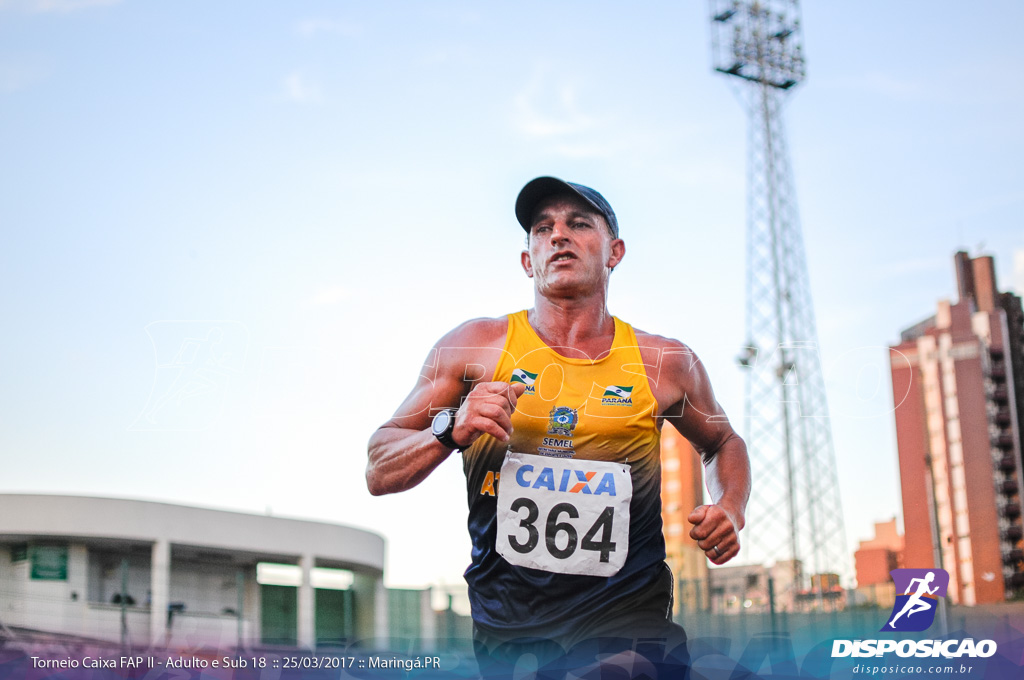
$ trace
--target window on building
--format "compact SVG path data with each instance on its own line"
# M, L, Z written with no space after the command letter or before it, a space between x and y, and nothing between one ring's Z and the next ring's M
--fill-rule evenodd
M11 563L17 563L26 561L28 558L28 543L19 543L11 545L10 550Z
M35 580L67 581L67 573L68 551L67 545L32 545L29 551L31 561L30 578Z
M121 549L88 547L86 598L88 602L98 604L109 604L132 603L142 606L149 605L151 581L149 547L138 546L133 549L126 547Z
M262 585L274 585L297 586L302 582L302 569L297 565L261 562L257 564L257 582ZM322 589L341 590L349 589L352 585L354 580L354 573L348 570L315 567L311 571L311 582L314 588Z

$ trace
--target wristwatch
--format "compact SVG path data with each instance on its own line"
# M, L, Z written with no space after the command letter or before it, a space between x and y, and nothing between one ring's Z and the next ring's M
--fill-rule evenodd
M452 435L455 425L456 416L458 409L452 408L440 410L432 419L431 430L432 434L445 446L454 449L461 449L460 445L456 443Z

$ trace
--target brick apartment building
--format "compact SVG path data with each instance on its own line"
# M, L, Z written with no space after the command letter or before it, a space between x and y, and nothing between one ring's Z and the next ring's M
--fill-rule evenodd
M691 527L686 518L695 507L703 503L703 489L702 466L699 456L688 441L666 422L661 435L662 485L662 515L666 545L667 561L676 579L675 597L677 611L681 608L692 610L708 607L708 562L704 553L689 535Z
M1021 453L1021 425L1024 418L1024 316L1019 296L997 290L992 256L972 257L960 251L955 256L959 301L940 300L935 315L903 331L900 343L891 347L890 356L905 529L904 567L917 568L935 567L937 546L942 567L950 574L949 595L954 602L966 605L1000 602L1024 593L1024 524L1021 517L1022 462Z
M904 536L898 532L896 517L888 521L874 523L874 537L868 540L860 541L858 549L854 554L855 569L857 582L857 592L862 602L888 607L895 603L895 587L889 572L903 566Z

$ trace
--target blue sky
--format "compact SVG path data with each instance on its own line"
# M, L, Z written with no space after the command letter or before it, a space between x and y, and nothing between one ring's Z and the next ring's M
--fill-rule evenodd
M419 488L399 496L371 499L362 482L366 440L406 394L431 343L460 321L530 307L533 292L517 261L523 238L511 209L517 191L530 177L550 173L603 191L619 215L628 255L613 277L610 310L640 328L682 339L701 355L724 407L742 431L743 376L733 361L744 338L745 114L727 81L711 72L707 6L701 2L573 3L239 3L31 0L0 2L0 312L4 317L0 447L4 460L0 489L137 497L352 523L388 536L390 584L457 583L469 556L461 462L452 458ZM885 346L955 291L951 255L958 248L993 254L1002 287L1024 290L1024 68L1024 47L1014 30L1024 22L1024 6L1013 2L915 2L804 3L803 20L808 77L787 106L786 119L829 394L849 543L871 536L871 524L901 513Z

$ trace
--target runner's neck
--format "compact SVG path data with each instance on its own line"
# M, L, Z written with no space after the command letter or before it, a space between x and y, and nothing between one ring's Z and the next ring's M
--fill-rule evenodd
M582 305L574 301L554 301L538 296L534 308L528 312L527 318L531 326L543 342L550 347L568 348L576 350L588 358L597 358L611 350L616 330L614 320L604 304L603 296L598 305L592 301Z

